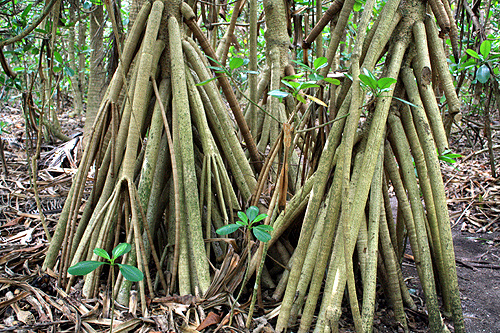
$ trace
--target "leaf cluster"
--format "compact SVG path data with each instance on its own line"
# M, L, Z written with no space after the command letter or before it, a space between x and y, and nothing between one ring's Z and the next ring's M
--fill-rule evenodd
M457 162L455 158L459 158L464 157L460 154L452 153L452 150L448 149L441 154L438 154L438 159L447 163L451 165L452 164Z
M102 265L106 264L112 266L118 266L124 278L130 281L135 282L141 281L144 277L143 273L137 268L133 266L114 262L117 258L127 253L131 250L131 245L127 243L119 243L112 251L111 257L104 249L97 248L93 250L93 253L107 260L104 262L91 260L89 261L82 261L72 266L68 269L68 273L72 275L86 275L93 271Z
M304 72L289 76L284 77L281 81L286 87L287 91L284 91L280 89L269 91L268 95L281 99L291 94L295 98L299 101L305 104L306 102L304 96L318 104L326 106L324 102L313 96L306 94L300 94L301 91L309 88L320 87L319 83L317 82L322 81L339 86L340 80L326 77L319 74L319 70L327 66L328 62L327 57L320 57L314 60L312 68L299 61L293 60L298 66L304 70ZM301 81L302 77L306 77L309 79ZM307 77L305 73L309 73Z
M226 235L232 233L236 231L241 227L247 228L252 231L252 232L257 239L262 242L268 242L271 238L271 233L274 228L268 225L260 224L255 224L265 219L269 215L265 214L259 214L259 209L255 206L250 206L246 211L246 213L240 210L237 214L240 220L233 224L229 224L218 229L216 233L220 235Z
M494 54L492 51L492 41L487 39L482 42L479 49L479 53L472 49L467 49L466 52L471 58L467 59L466 57L462 58L457 70L461 71L470 69L475 68L475 77L477 81L483 84L487 83L490 78L492 74L496 77L500 77L499 62L500 54Z
M381 93L385 92L390 91L393 84L397 82L397 80L393 78L387 77L377 79L372 72L365 68L363 68L363 74L359 74L359 78L361 82L361 86L365 89L369 89L373 94L374 96L378 97Z

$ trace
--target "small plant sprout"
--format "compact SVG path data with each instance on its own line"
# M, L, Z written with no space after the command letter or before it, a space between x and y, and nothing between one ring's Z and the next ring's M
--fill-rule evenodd
M377 80L373 73L367 69L363 67L363 74L359 74L359 78L361 82L361 87L365 90L369 90L372 94L376 98L380 97L383 92L387 92L391 90L392 85L398 81L393 78L387 77L381 78ZM416 108L421 107L408 101L395 96L391 97L412 107ZM351 80L353 79L350 75L346 74Z
M246 213L242 211L240 211L237 213L240 220L233 224L229 224L220 228L216 232L220 235L226 235L234 232L241 227L245 227L252 231L252 232L257 239L262 242L268 242L271 238L270 232L273 230L273 227L266 225L255 225L256 223L265 219L269 215L265 214L259 214L259 210L257 206L252 206L247 209Z
M119 257L127 253L131 250L131 245L127 243L121 243L115 247L112 251L112 257L104 250L99 248L94 249L93 253L107 260L107 262L102 262L90 260L91 261L83 261L76 264L68 269L68 273L72 275L84 275L88 274L96 269L102 265L107 264L111 266L118 266L124 278L132 282L136 282L141 281L144 277L143 273L137 268L133 266L125 264L115 263L115 260Z
M0 120L0 135L4 133L10 134L10 133L7 129L10 125L9 123L4 121Z
M382 92L386 92L391 90L391 86L397 81L396 79L387 77L378 79L378 81L371 71L363 67L363 74L359 74L359 78L363 87L370 89L374 96L379 97Z
M459 158L464 157L460 154L452 153L452 151L450 149L446 149L442 154L438 154L438 159L447 163L450 165L457 162L455 158Z
M112 251L111 256L103 249L97 248L93 250L94 254L107 260L106 262L95 261L93 260L80 262L72 266L68 269L68 273L72 275L86 275L105 264L112 266L110 270L111 272L111 300L112 304L111 315L110 333L113 331L114 307L114 297L113 293L114 287L114 281L115 279L113 266L118 266L120 271L125 279L133 282L137 282L143 280L144 276L142 272L136 267L126 264L116 263L115 260L121 256L131 251L131 245L127 243L119 243Z
M220 235L227 235L236 231L241 227L246 227L247 255L247 265L244 276L243 281L246 281L248 274L251 260L250 239L251 237L250 230L258 240L266 244L271 238L270 232L274 231L272 226L266 225L255 225L256 223L261 221L268 217L268 214L259 214L259 208L255 206L250 206L246 211L246 213L240 210L237 214L240 220L233 224L229 224L216 230L216 233ZM229 323L229 327L231 325L234 312L234 307L241 295L243 290L244 284L242 284L236 299L231 308Z

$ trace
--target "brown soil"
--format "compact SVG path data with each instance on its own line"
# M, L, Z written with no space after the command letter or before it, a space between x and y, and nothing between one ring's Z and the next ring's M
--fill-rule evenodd
M461 294L462 304L467 332L500 332L500 232L491 233L473 234L457 230L453 230L453 235L457 265L457 275Z

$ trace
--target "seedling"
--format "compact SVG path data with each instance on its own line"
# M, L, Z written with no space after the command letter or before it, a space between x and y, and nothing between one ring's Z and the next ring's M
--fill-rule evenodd
M459 158L464 157L460 154L452 153L452 150L448 149L441 154L438 154L438 159L447 163L451 165L452 164L457 162L455 158Z
M11 134L10 133L7 129L10 125L9 123L4 121L0 121L0 136L3 133Z
M438 153L438 159L448 164L448 165L452 165L453 167L455 170L459 170L457 167L453 166L453 164L457 162L456 158L460 158L464 157L460 154L452 153L453 152L449 149L447 149L441 154Z
M229 224L220 228L216 232L220 235L226 235L234 232L241 227L245 227L252 231L254 235L259 241L264 242L268 242L271 238L270 232L273 230L273 227L266 225L256 225L256 223L264 219L269 215L265 214L259 214L259 210L257 206L252 206L247 209L246 213L242 211L240 211L237 213L240 220L233 224Z
M364 88L368 88L372 92L374 96L378 97L383 92L390 91L392 85L397 81L396 79L387 77L378 79L378 81L372 72L365 68L362 69L364 74L360 74L359 77L361 84Z
M124 278L128 280L133 282L137 282L142 280L144 276L142 272L137 268L133 266L125 264L115 263L115 260L119 257L127 253L131 250L131 245L127 243L121 243L112 250L112 257L104 250L99 248L94 249L93 253L107 260L107 262L102 262L90 260L91 261L83 261L76 264L68 269L68 273L72 275L84 275L88 274L96 269L102 265L107 264L111 266L118 266Z
M93 271L99 267L106 264L111 266L111 299L112 305L111 318L110 333L112 333L114 313L114 298L113 294L114 286L114 266L118 266L124 278L132 282L137 282L143 280L144 276L142 272L137 268L133 266L114 262L117 258L131 251L131 245L127 243L119 243L112 251L111 257L104 249L97 248L93 250L94 254L95 254L107 260L108 261L102 262L93 260L80 262L72 266L68 269L68 273L72 275L86 275Z
M259 214L259 208L255 206L250 206L246 212L240 211L237 213L240 220L233 224L229 224L218 229L217 229L216 233L220 235L226 235L234 232L241 227L246 228L247 248L248 257L246 270L244 275L243 282L246 281L250 265L251 256L250 245L251 231L258 240L266 244L271 238L270 232L274 231L272 226L266 225L256 225L256 223L265 219L269 215L265 214ZM244 284L242 284L236 299L231 308L229 325L231 325L232 319L234 312L234 307L236 303L241 296Z

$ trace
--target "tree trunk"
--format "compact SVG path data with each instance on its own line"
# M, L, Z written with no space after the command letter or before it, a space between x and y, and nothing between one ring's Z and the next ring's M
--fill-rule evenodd
M84 144L88 144L88 139L91 133L101 101L105 91L104 83L106 74L103 60L104 58L103 32L104 26L104 18L103 5L97 5L90 15L90 45L91 49L89 77L87 100L86 117L84 127Z

